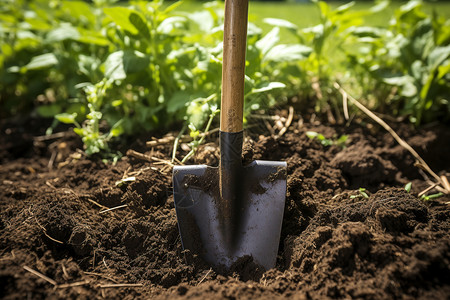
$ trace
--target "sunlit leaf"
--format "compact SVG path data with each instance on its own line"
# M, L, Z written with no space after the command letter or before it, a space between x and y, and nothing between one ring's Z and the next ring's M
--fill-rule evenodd
M280 44L282 45L276 45L268 51L268 53L264 56L263 60L266 61L282 62L285 61L296 61L301 60L309 56L313 50L309 47L302 45L298 44L290 45Z
M55 118L59 121L66 124L75 124L75 119L77 115L76 113L71 114L67 113L63 113L55 115Z
M253 94L258 93L270 91L274 89L286 88L286 85L280 82L269 82L271 83L264 84L260 86L257 88L252 89L252 92Z
M431 70L432 69L437 69L437 67L450 57L450 44L449 46L441 47L435 47L430 53L428 57L428 64Z
M79 38L80 34L77 29L70 24L68 23L62 23L60 26L55 29L51 30L47 35L46 38L46 42L51 43L59 42L64 40L71 39L75 40Z
M54 54L52 53L47 53L45 54L39 55L32 58L30 62L22 68L25 71L30 70L34 70L38 69L47 68L55 65L58 64L58 60Z
M133 73L141 71L148 67L149 60L147 56L140 52L130 50L124 51L120 50L109 55L105 62L105 77L110 79L119 80L125 79L129 73Z
M130 23L133 24L133 25L144 38L150 39L150 34L149 30L148 25L142 18L140 15L135 12L131 12L133 13L130 13L129 18Z
M280 39L279 35L280 31L279 27L275 27L261 39L257 41L255 45L261 52L264 55L277 44Z
M138 16L142 21L143 17L138 12L128 8L122 7L108 7L103 9L104 13L110 17L114 23L115 23L123 29L135 35L139 33L139 29L130 21L130 16L134 14ZM131 18L136 22L138 22L136 16Z
M187 26L187 18L179 16L173 16L175 17L170 17L163 20L160 24L157 29L158 32L164 34L172 34L177 29L185 29Z
M297 30L298 28L298 26L288 21L283 19L273 18L266 18L262 21L270 25L279 27L286 28L293 30Z

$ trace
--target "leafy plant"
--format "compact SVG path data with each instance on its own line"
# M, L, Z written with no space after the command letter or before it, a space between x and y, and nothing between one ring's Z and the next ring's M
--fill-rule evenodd
M207 122L212 122L210 112L216 110L220 98L222 41L223 3L206 3L203 11L190 13L176 11L182 2L166 5L161 1L132 1L126 5L115 6L113 1L95 1L94 6L75 1L52 1L35 0L30 2L19 2L21 11L11 2L2 17L7 20L2 27L10 26L3 39L13 45L15 40L23 36L31 37L22 47L35 50L19 60L14 53L19 48L9 49L11 63L1 69L4 75L15 79L17 83L5 92L12 94L23 90L28 98L41 99L37 112L46 117L57 115L57 120L83 125L74 129L82 138L88 154L108 149L107 144L111 138L123 133L130 134L169 126L177 122L186 122L194 135ZM283 69L280 64L293 59L264 53L262 48L268 51L277 46L284 47L263 37L260 29L255 26L250 26L254 30L249 32L249 53L247 65L246 106L245 113L272 105L277 97L274 93L287 85L274 81L274 71ZM108 133L102 133L99 124L103 124L105 128ZM16 14L16 18L5 17L12 12ZM6 93L1 99L11 98ZM35 85L36 91L30 90ZM109 91L104 96L103 90ZM30 30L23 31L24 26ZM47 91L51 91L49 98Z
M38 114L74 124L83 140L89 153L106 150L113 137L177 125L187 129L194 138L192 147L194 151L202 141L202 132L216 125L214 118L220 99L223 23L223 2L207 2L200 11L187 12L180 9L182 2L167 4L160 0L123 2L117 5L115 0L96 0L91 4L82 1L6 0L0 7L0 113L2 117L36 110ZM315 1L320 17L317 25L305 29L283 19L267 18L262 20L272 28L266 33L250 22L248 31L244 120L250 112L270 107L295 94L302 101L312 103L317 111L339 118L342 104L333 87L335 81L343 82L369 100L372 108L395 115L407 115L417 125L437 119L448 120L450 113L448 94L450 82L449 20L424 13L421 2L413 1L399 7L389 25L381 27L367 26L364 22L365 17L381 12L389 2L380 2L367 10L355 10L352 2L334 8L324 1ZM299 42L292 44L280 44L282 30L289 33ZM315 137L324 145L346 143L324 139L318 133ZM91 99L90 91L102 99L98 103ZM108 93L101 95L103 87Z
M429 15L424 12L422 1L411 1L397 9L394 17L387 28L368 27L352 29L352 33L362 45L359 49L359 53L348 54L351 69L361 72L355 72L361 81L367 81L367 89L366 94L374 93L378 98L378 108L384 111L389 110L390 114L409 116L411 121L417 125L441 118L448 118L450 110L448 91L450 87L450 45L450 33L448 29L450 21L440 17L435 13Z
M358 190L358 194L356 195L352 195L351 194L350 199L363 198L368 199L369 197L367 193L365 188L359 188Z
M81 137L85 147L86 154L90 155L102 152L105 154L111 154L111 150L108 146L108 142L113 138L119 136L123 131L122 124L123 120L120 120L114 124L107 134L102 134L100 131L100 123L102 119L102 114L101 110L107 91L111 85L111 81L103 80L95 85L86 85L83 87L88 103L89 112L86 116L86 120L80 125L76 120L77 114L75 113L70 114L64 113L56 115L55 118L61 122L75 125L74 132L78 134Z

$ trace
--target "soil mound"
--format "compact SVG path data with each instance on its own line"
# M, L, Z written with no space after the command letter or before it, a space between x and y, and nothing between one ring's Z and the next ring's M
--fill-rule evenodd
M228 273L212 269L194 254L182 249L174 209L170 166L167 162L172 151L170 144L157 146L145 153L151 161L126 156L115 165L84 157L77 149L81 146L78 138L69 133L55 140L38 140L34 137L43 133L41 127L24 133L4 123L0 137L0 297L4 299L31 298L87 298L135 299L152 297L163 299L260 298L265 299L284 298L307 299L343 298L386 299L400 298L445 299L450 298L450 283L449 195L424 202L416 194L428 186L414 165L414 159L382 131L374 133L360 127L343 127L294 123L282 137L266 137L248 133L244 148L244 162L256 159L283 160L288 163L288 189L277 267L266 272L248 257L241 258ZM424 157L436 171L448 176L448 144L439 137L450 136L447 128L432 128L416 132L401 125L399 131ZM216 164L218 160L218 141L213 138L199 150L194 163ZM332 140L345 133L349 136L345 148L337 145L325 146L306 135L306 131L315 131ZM412 192L407 192L403 186L412 181Z

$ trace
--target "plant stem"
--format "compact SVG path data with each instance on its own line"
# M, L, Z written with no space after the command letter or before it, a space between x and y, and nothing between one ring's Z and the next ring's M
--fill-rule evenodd
M206 134L203 134L197 145L197 147L193 147L193 149L185 156L181 162L183 164L191 157L194 155L198 147L198 145L200 145L203 143L206 136ZM210 114L210 117L207 124L204 133L208 132L214 118L218 112L219 111L217 111Z
M176 153L178 146L179 141L187 127L186 122L183 126L183 127L179 133L174 141L173 148L172 157L171 162L173 163L175 161Z

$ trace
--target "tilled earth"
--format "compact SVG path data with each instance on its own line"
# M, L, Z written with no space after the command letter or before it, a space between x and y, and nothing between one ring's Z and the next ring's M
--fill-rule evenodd
M87 158L77 149L82 148L79 140L70 130L52 139L39 138L45 128L31 125L21 127L3 122L0 135L0 296L5 299L108 298L128 299L145 298L233 299L264 298L324 299L329 298L402 299L450 299L450 209L448 195L425 201L416 195L429 186L420 170L414 166L414 158L394 141L391 136L374 126L369 129L358 126L327 126L316 122L304 124L296 120L282 136L265 137L248 131L244 149L244 162L256 159L285 160L288 166L288 187L284 219L276 268L266 271L244 258L227 273L211 269L194 254L182 249L178 231L173 201L170 162L172 144L168 143L149 148L142 139L130 144L130 148L146 155L142 157L130 153L114 165ZM422 156L439 175L449 175L450 131L446 126L415 131L401 123L396 129ZM211 136L208 143L202 146L191 163L216 165L218 161L217 137ZM348 135L345 148L337 145L327 146L307 137L306 131L316 131L332 141L344 134ZM403 186L412 181L412 190L408 193ZM187 154L185 144L179 155ZM120 181L131 176L134 180Z

